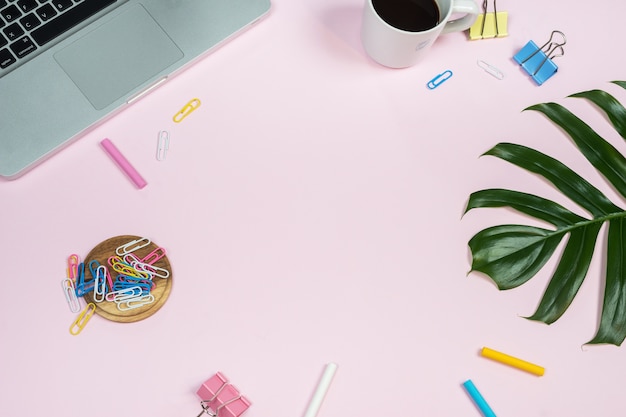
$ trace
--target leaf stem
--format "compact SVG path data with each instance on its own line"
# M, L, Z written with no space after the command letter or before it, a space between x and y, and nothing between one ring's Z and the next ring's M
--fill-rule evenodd
M602 216L596 217L594 219L582 221L578 222L566 227L556 229L555 232L563 233L567 233L578 228L578 227L590 225L596 223L604 223L613 219L626 218L626 211L622 211L618 212L612 213Z

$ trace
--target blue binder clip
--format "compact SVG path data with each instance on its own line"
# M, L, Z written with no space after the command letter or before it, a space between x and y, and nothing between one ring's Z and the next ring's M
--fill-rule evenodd
M531 40L516 54L512 57L531 77L538 85L542 85L547 80L555 74L558 69L557 65L553 61L553 59L564 55L564 51L563 46L566 42L565 35L559 31L553 31L548 41L543 46L539 47ZM553 40L556 33L562 37L562 42L557 42Z

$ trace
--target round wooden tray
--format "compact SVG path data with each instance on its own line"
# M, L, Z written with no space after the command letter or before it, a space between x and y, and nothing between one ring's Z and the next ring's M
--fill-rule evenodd
M171 272L168 278L153 277L153 281L155 286L150 293L154 296L155 300L150 304L129 310L123 311L119 310L116 303L107 301L95 302L93 296L93 292L89 292L84 295L84 298L87 303L93 303L97 306L95 313L109 320L122 323L126 323L139 321L151 316L157 312L165 303L171 291L173 276L171 266L167 256L165 256L154 263L155 266L166 269ZM130 235L123 235L110 238L102 242L92 249L84 260L86 280L93 279L89 270L89 264L92 260L96 260L102 265L106 265L114 281L117 273L111 269L108 263L109 257L116 255L116 249L121 246L134 240L140 239L143 237ZM159 247L153 241L147 246L133 252L140 260L151 252Z

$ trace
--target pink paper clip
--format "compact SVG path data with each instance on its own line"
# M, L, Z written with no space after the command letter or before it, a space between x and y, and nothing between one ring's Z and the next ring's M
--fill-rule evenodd
M166 255L166 253L165 249L161 247L158 247L139 261L141 261L141 263L152 265L157 261L162 258Z
M202 384L197 393L201 400L202 411L197 417L201 416L205 413L213 417L237 417L244 413L251 405L250 401L243 397L237 389L219 372Z
M78 266L80 262L80 260L79 256L75 254L71 254L68 259L68 278L74 280L77 278L78 274Z

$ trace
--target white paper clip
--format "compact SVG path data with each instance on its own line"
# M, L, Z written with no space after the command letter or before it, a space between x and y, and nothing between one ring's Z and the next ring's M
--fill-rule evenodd
M504 78L504 73L497 68L481 60L478 60L476 64L486 72L499 80L505 79Z
M162 161L166 159L167 152L169 149L170 135L168 131L160 131L158 135L157 147L156 160Z
M131 253L126 253L123 258L124 262L133 267L135 267L135 264L142 262L140 260L135 254Z
M125 311L133 309L139 308L152 303L155 301L155 297L151 294L147 294L142 296L124 299L116 303L117 307L120 311Z
M141 238L129 242L123 245L119 246L116 250L116 255L123 256L130 253L147 246L151 243L150 239L146 238Z
M432 79L427 83L427 87L432 90L436 88L441 84L450 78L453 74L451 70L447 70L440 74L439 74Z
M81 308L80 303L76 295L75 286L73 280L67 278L62 281L62 287L71 312L75 313L79 312Z
M120 302L125 299L134 298L142 295L142 289L137 286L133 286L135 287L125 288L120 290L114 291L109 292L106 296L106 301Z
M166 269L158 267L154 265L147 264L145 263L139 262L133 265L138 271L145 272L152 275L165 279L170 277L170 272Z
M95 283L94 281L93 300L96 302L101 302L105 300L106 292L106 280L107 270L105 265L99 265L96 270L96 276L94 277Z

